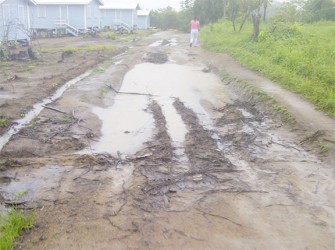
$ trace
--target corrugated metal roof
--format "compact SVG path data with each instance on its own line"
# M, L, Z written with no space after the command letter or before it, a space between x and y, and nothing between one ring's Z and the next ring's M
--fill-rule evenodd
M150 10L138 10L137 13L138 16L148 16L150 14Z
M38 4L55 5L63 4L70 5L84 5L88 4L92 1L95 1L93 0L33 0ZM97 1L101 4L103 4L102 0L94 0Z

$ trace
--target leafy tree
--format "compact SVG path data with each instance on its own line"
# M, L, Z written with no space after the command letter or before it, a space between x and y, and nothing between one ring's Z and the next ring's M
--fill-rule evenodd
M168 8L160 9L161 10L151 12L151 22L153 26L164 29L175 29L179 27L180 26L180 22L178 16L178 12L176 11L171 7L166 7Z
M195 0L193 6L194 15L204 24L212 23L218 21L223 15L223 1L221 0Z
M307 0L304 6L303 7L303 15L302 20L306 22L315 22L320 20L324 20L335 21L335 1L329 0Z

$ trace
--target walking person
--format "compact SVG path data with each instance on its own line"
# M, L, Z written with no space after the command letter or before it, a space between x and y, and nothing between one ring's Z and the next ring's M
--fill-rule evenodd
M190 22L190 27L191 31L190 38L190 47L195 46L197 45L199 32L200 30L200 22L198 21L196 17L194 17Z

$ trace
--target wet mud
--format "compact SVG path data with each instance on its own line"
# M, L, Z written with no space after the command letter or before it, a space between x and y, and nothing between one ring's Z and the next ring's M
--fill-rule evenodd
M159 34L160 40L154 35L137 42L132 51L111 60L106 70L94 72L66 91L57 101L53 102L25 127L14 135L0 152L0 190L2 203L37 210L37 223L34 229L23 234L15 249L262 249L333 249L335 245L333 240L335 224L333 168L319 156L308 151L301 142L301 135L292 130L293 125L286 126L268 104L257 100L254 96L236 87L239 82L229 79L220 79L208 65L208 60L213 57L199 48L189 48L187 35L173 32L165 32Z

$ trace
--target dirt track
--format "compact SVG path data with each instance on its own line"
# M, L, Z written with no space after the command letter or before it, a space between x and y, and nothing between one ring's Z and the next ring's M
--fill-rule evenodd
M28 249L307 249L334 249L335 222L334 145L334 120L315 113L311 114L316 121L312 125L298 110L309 105L303 102L297 107L288 107L295 116L297 123L284 124L268 101L261 101L248 92L239 88L242 84L238 77L271 92L272 83L241 67L227 56L207 52L199 47L188 48L187 35L165 31L129 45L131 50L115 58L111 57L117 53L79 56L75 54L58 64L59 53L47 72L58 70L57 65L74 68L62 81L71 79L109 56L108 63L99 66L89 75L64 92L61 98L54 102L27 126L14 136L1 152L1 191L4 202L37 209L38 219L36 228L22 237L17 248ZM50 93L50 85L39 92L40 84L30 84L27 96L30 107L34 102L36 93L44 97ZM119 123L122 135L120 140L115 139L101 143L108 153L103 153L98 146L110 131L116 130ZM1 112L11 106L6 112L18 117L24 101L18 106L1 104ZM27 71L12 81L15 88L32 77ZM142 120L151 129L132 130L130 124ZM7 82L3 83L7 103L11 102ZM226 70L231 76L220 79L215 73ZM273 95L279 103L288 102L285 96ZM175 86L172 81L183 78L186 83ZM327 154L322 155L322 147L327 142ZM199 80L200 84L187 83L188 79ZM180 70L180 75L175 76L168 71ZM162 39L162 44L148 46ZM134 146L141 138L145 143ZM297 98L289 96L292 103ZM129 117L123 117L124 113L130 113ZM12 95L21 95L16 90ZM185 134L174 133L174 129ZM87 66L80 66L84 60ZM119 145L113 152L114 144ZM61 71L55 75L63 76ZM136 112L142 112L137 118ZM105 129L105 123L111 124Z

